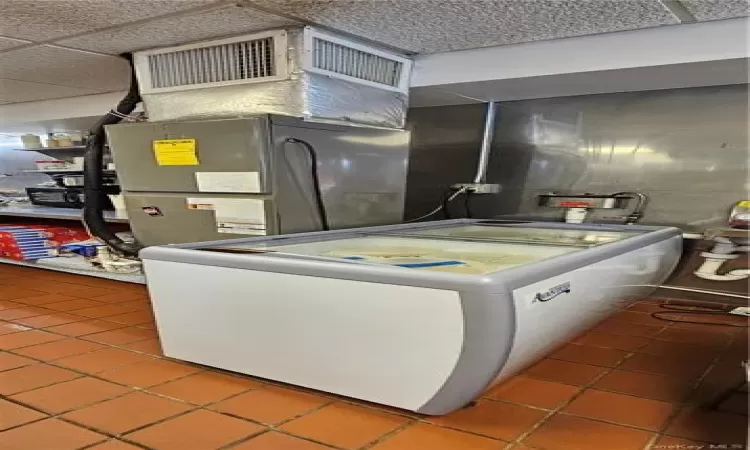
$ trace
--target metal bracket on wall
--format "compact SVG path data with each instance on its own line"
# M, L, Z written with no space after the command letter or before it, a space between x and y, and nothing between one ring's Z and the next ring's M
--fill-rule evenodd
M457 190L463 190L468 193L477 194L493 194L501 192L502 188L501 184L481 183L458 183L451 186L451 189Z

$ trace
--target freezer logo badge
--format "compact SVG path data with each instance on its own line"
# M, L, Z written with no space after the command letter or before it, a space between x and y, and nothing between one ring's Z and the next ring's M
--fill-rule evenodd
M559 295L566 294L571 292L571 282L566 282L555 286L543 292L539 292L535 294L534 298L533 303L540 302L547 302L559 296Z

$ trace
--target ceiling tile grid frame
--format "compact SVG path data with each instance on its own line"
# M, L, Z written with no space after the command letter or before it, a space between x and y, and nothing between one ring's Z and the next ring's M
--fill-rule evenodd
M252 0L252 4L269 11L278 11L285 14L413 52L428 53L501 45L676 24L680 22L663 4L655 0L410 0Z
M222 8L192 14L153 20L130 26L96 32L58 41L55 43L68 47L112 54L148 49L156 46L160 47L185 43L296 25L300 25L299 22L244 6L228 5Z
M100 91L84 88L63 86L14 80L9 80L0 78L0 104L7 104L40 100L81 96L99 93Z
M31 43L30 41L8 38L0 36L0 51L7 50L18 47L26 45Z
M698 21L726 19L746 16L750 15L750 0L680 0L680 2Z
M0 78L88 89L99 92L126 89L129 84L130 72L128 62L119 57L63 48L50 45L39 45L6 52L0 54Z
M32 0L0 0L0 34L8 37L43 42L119 25L217 3L219 0Z

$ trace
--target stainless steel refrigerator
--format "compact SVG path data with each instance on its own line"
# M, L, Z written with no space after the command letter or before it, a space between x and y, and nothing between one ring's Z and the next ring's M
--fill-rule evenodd
M326 221L331 229L395 223L402 221L409 146L409 132L403 131L313 123L290 117L270 115L258 115L232 119L168 122L146 122L111 125L107 127L107 136L124 196L132 231L137 240L145 246L322 230Z

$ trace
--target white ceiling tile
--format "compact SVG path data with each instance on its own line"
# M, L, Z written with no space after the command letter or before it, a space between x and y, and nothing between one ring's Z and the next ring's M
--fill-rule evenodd
M28 44L29 41L22 40L3 37L0 37L0 51L6 50L23 45Z
M116 54L149 48L180 44L194 41L293 25L299 23L282 17L246 7L240 7L232 5L221 9L166 19L151 21L118 29L103 31L55 42L68 47L84 49L105 53Z
M57 98L72 97L99 93L98 91L82 88L62 86L13 80L9 80L0 78L0 103L5 104Z
M491 0L254 0L254 4L269 10L276 11L403 49L419 52L438 52L516 43L641 28L678 23L677 19L661 4L654 0L531 0L527 1Z
M36 41L45 41L60 37L73 35L166 14L214 3L218 0L49 0L0 0L0 29L5 36Z
M689 12L695 16L699 20L711 20L732 18L746 16L750 15L750 1L746 0L681 0L681 2Z
M129 65L123 58L61 48L47 45L43 45L23 49L13 50L0 54L0 78L3 78L83 88L101 91L109 91L126 89L129 84Z

